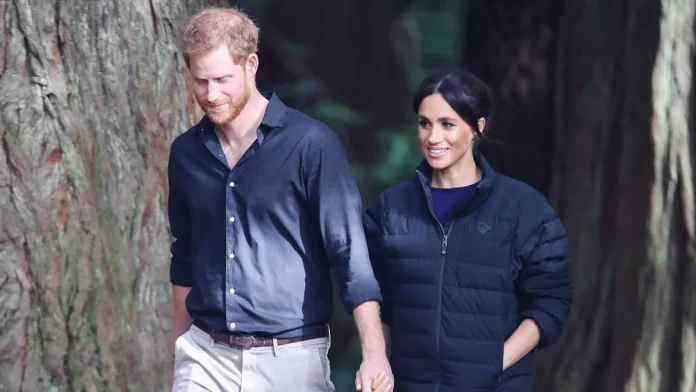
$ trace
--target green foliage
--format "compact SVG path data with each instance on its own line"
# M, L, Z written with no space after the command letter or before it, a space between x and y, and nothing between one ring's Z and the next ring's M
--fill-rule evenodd
M381 192L391 186L408 179L412 176L417 165L422 159L422 154L417 142L414 124L410 124L391 130L383 130L377 131L377 148L385 152L379 162L352 162L354 176L363 197L363 203L369 203Z
M405 174L412 172L422 157L416 138L415 125L409 124L394 132L386 132L381 135L381 144L387 151L384 159L381 164L376 167L374 173L374 180L380 184L388 184L396 180L402 179Z
M298 41L291 40L286 37L285 36L282 42L283 48L287 51L302 57L308 57L315 52L314 50L309 44Z
M324 122L335 129L342 129L349 125L359 125L364 124L364 117L358 112L353 110L347 106L336 102L323 102L305 110L309 115L318 119Z
M414 79L412 83L416 85L426 76L436 71L460 66L462 61L461 54L464 24L465 20L463 11L467 1L457 0L443 0L435 4L427 2L412 5L411 11L416 20L420 35L421 63L419 67L411 73Z
M301 100L316 95L319 90L319 85L317 81L310 79L302 79L292 83L287 83L274 86L274 89L281 97Z

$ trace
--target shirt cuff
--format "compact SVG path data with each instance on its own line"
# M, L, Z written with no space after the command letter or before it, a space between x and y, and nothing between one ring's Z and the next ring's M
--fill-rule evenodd
M382 302L383 299L380 290L379 286L376 280L358 283L357 282L349 283L343 296L343 304L349 313L353 312L354 308L365 302L370 301Z

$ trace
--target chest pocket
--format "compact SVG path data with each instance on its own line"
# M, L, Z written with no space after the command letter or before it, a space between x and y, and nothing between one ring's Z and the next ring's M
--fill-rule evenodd
M501 292L513 292L512 281L514 226L511 221L503 220L493 220L475 219L469 225L461 236L461 240L458 245L456 265L456 276L459 287L476 288Z

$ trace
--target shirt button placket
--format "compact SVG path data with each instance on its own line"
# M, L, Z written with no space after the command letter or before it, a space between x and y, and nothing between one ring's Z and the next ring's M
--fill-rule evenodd
M228 256L231 261L235 258L235 255L231 248L232 246L229 240L227 242L229 247L228 252ZM228 227L227 234L228 238L233 238L232 232L234 228ZM232 330L236 329L236 322L229 322L229 329ZM236 292L234 288L230 287L228 291L232 296ZM232 188L236 187L234 181L229 181L229 187ZM235 218L233 216L229 216L229 220L230 224L235 222ZM232 214L232 207L229 202L227 203L230 215ZM231 200L235 200L231 195L226 199ZM228 285L229 284L233 283L228 281ZM229 191L232 192L232 190Z

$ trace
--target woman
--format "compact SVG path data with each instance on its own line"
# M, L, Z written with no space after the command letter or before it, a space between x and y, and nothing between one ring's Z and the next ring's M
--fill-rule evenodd
M571 304L571 270L568 259L568 238L560 220L543 196L525 184L494 172L477 149L478 141L485 141L492 115L492 100L489 88L476 77L464 71L435 74L425 79L416 92L413 107L418 114L418 139L425 158L412 180L395 186L381 194L365 213L364 222L373 267L383 292L383 319L387 338L391 337L391 362L395 392L532 391L532 351L550 345L559 338ZM377 378L370 387L377 389L392 382Z

